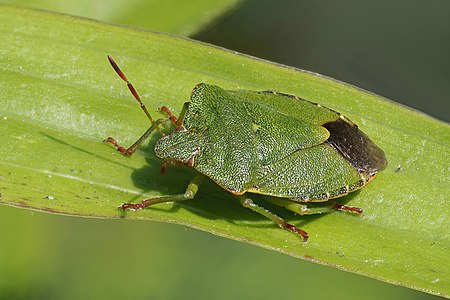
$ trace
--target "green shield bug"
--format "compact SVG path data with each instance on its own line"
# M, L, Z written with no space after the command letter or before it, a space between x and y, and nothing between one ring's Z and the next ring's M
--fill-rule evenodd
M362 187L372 180L387 164L384 152L378 147L351 121L336 111L297 97L273 91L228 91L217 86L201 83L193 89L190 101L185 103L178 119L164 106L160 109L168 115L168 119L153 119L134 88L112 58L108 56L109 61L116 72L127 84L129 89L151 122L150 128L129 148L122 147L110 136L105 141L114 145L121 154L132 155L156 129L162 136L155 144L155 154L164 161L162 171L168 163L187 166L198 171L183 194L150 198L136 204L126 203L121 206L122 210L139 210L158 203L193 199L204 176L208 177L220 186L237 197L242 205L268 218L281 227L300 235L306 242L308 234L270 211L256 204L246 194L254 193L266 196L267 200L302 215L338 210L362 213L360 208L325 201L345 195ZM159 128L166 122L172 122L175 128L167 135ZM322 202L325 204L314 207L307 206L307 202Z

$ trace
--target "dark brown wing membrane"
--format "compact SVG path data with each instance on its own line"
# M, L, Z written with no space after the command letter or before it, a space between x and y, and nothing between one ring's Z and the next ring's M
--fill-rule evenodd
M387 161L384 152L370 140L370 138L359 129L358 126L344 119L340 118L334 121L326 123L323 126L329 130L330 136L325 143L328 144L336 150L360 172L368 174L373 174L384 169L387 165Z

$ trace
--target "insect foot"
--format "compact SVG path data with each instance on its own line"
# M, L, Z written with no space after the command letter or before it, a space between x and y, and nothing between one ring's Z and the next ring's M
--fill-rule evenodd
M129 150L119 145L115 139L111 137L109 137L102 142L104 142L112 144L117 150L118 151L123 154L128 156L132 154Z
M344 205L339 203L334 202L330 205L332 205L332 209L342 211L346 211L354 213L361 215L363 214L363 210L361 208L357 207Z
M286 222L282 224L281 227L286 229L294 233L298 234L302 237L304 242L306 242L307 241L309 236L307 232L303 230L302 230L295 226Z
M133 204L131 203L125 203L118 207L119 209L124 211L129 210L138 210L143 209L148 206L152 204L150 200L144 200L140 203Z

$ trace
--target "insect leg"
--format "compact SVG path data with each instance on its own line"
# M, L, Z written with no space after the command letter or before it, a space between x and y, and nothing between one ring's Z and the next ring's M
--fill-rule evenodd
M119 145L115 139L111 137L106 138L104 141L110 143L116 147L118 151L125 155L130 156L140 147L155 129L154 126L151 126L139 139L128 148L125 148ZM156 126L165 121L164 119L158 119L155 123Z
M182 109L178 118L177 123L178 126L182 126L184 119L185 116L190 103L191 102L185 102L183 105Z
M178 118L175 117L172 113L166 106L162 106L161 109L161 111L163 111L169 116L169 120L173 122L176 126L177 130L185 130L185 127L183 126L183 122L185 115L190 103L188 102L184 102L182 110Z
M358 214L363 214L363 210L361 208L352 206L344 205L339 203L333 202L331 202L330 205L333 210L346 211Z
M142 209L155 204L160 203L178 201L188 200L193 198L197 192L203 178L203 175L197 174L191 181L183 194L174 195L170 195L152 198L145 199L140 203L132 204L134 203L125 203L120 206L119 209L124 210L130 209L131 210L137 210Z
M295 226L288 223L283 219L275 214L264 208L254 203L251 199L247 198L244 196L239 196L239 198L241 205L254 211L266 217L271 220L279 226L292 232L298 234L302 237L304 241L307 241L308 237L308 233L300 229Z
M337 210L342 211L346 211L359 214L362 214L362 209L357 207L349 206L334 202L314 202L306 204L302 204L298 202L287 199L270 197L265 197L265 200L279 206L283 207L300 215L309 215L326 213L331 212Z

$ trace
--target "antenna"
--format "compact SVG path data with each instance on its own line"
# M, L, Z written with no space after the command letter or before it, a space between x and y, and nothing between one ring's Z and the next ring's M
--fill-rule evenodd
M126 82L129 89L132 94L137 102L141 105L140 106L144 112L147 116L154 128L163 135L165 135L164 134L158 126L154 119L151 116L146 107L141 100L139 95L134 87L131 82L130 82L110 55L107 55L108 59L111 65L116 72L122 80Z

